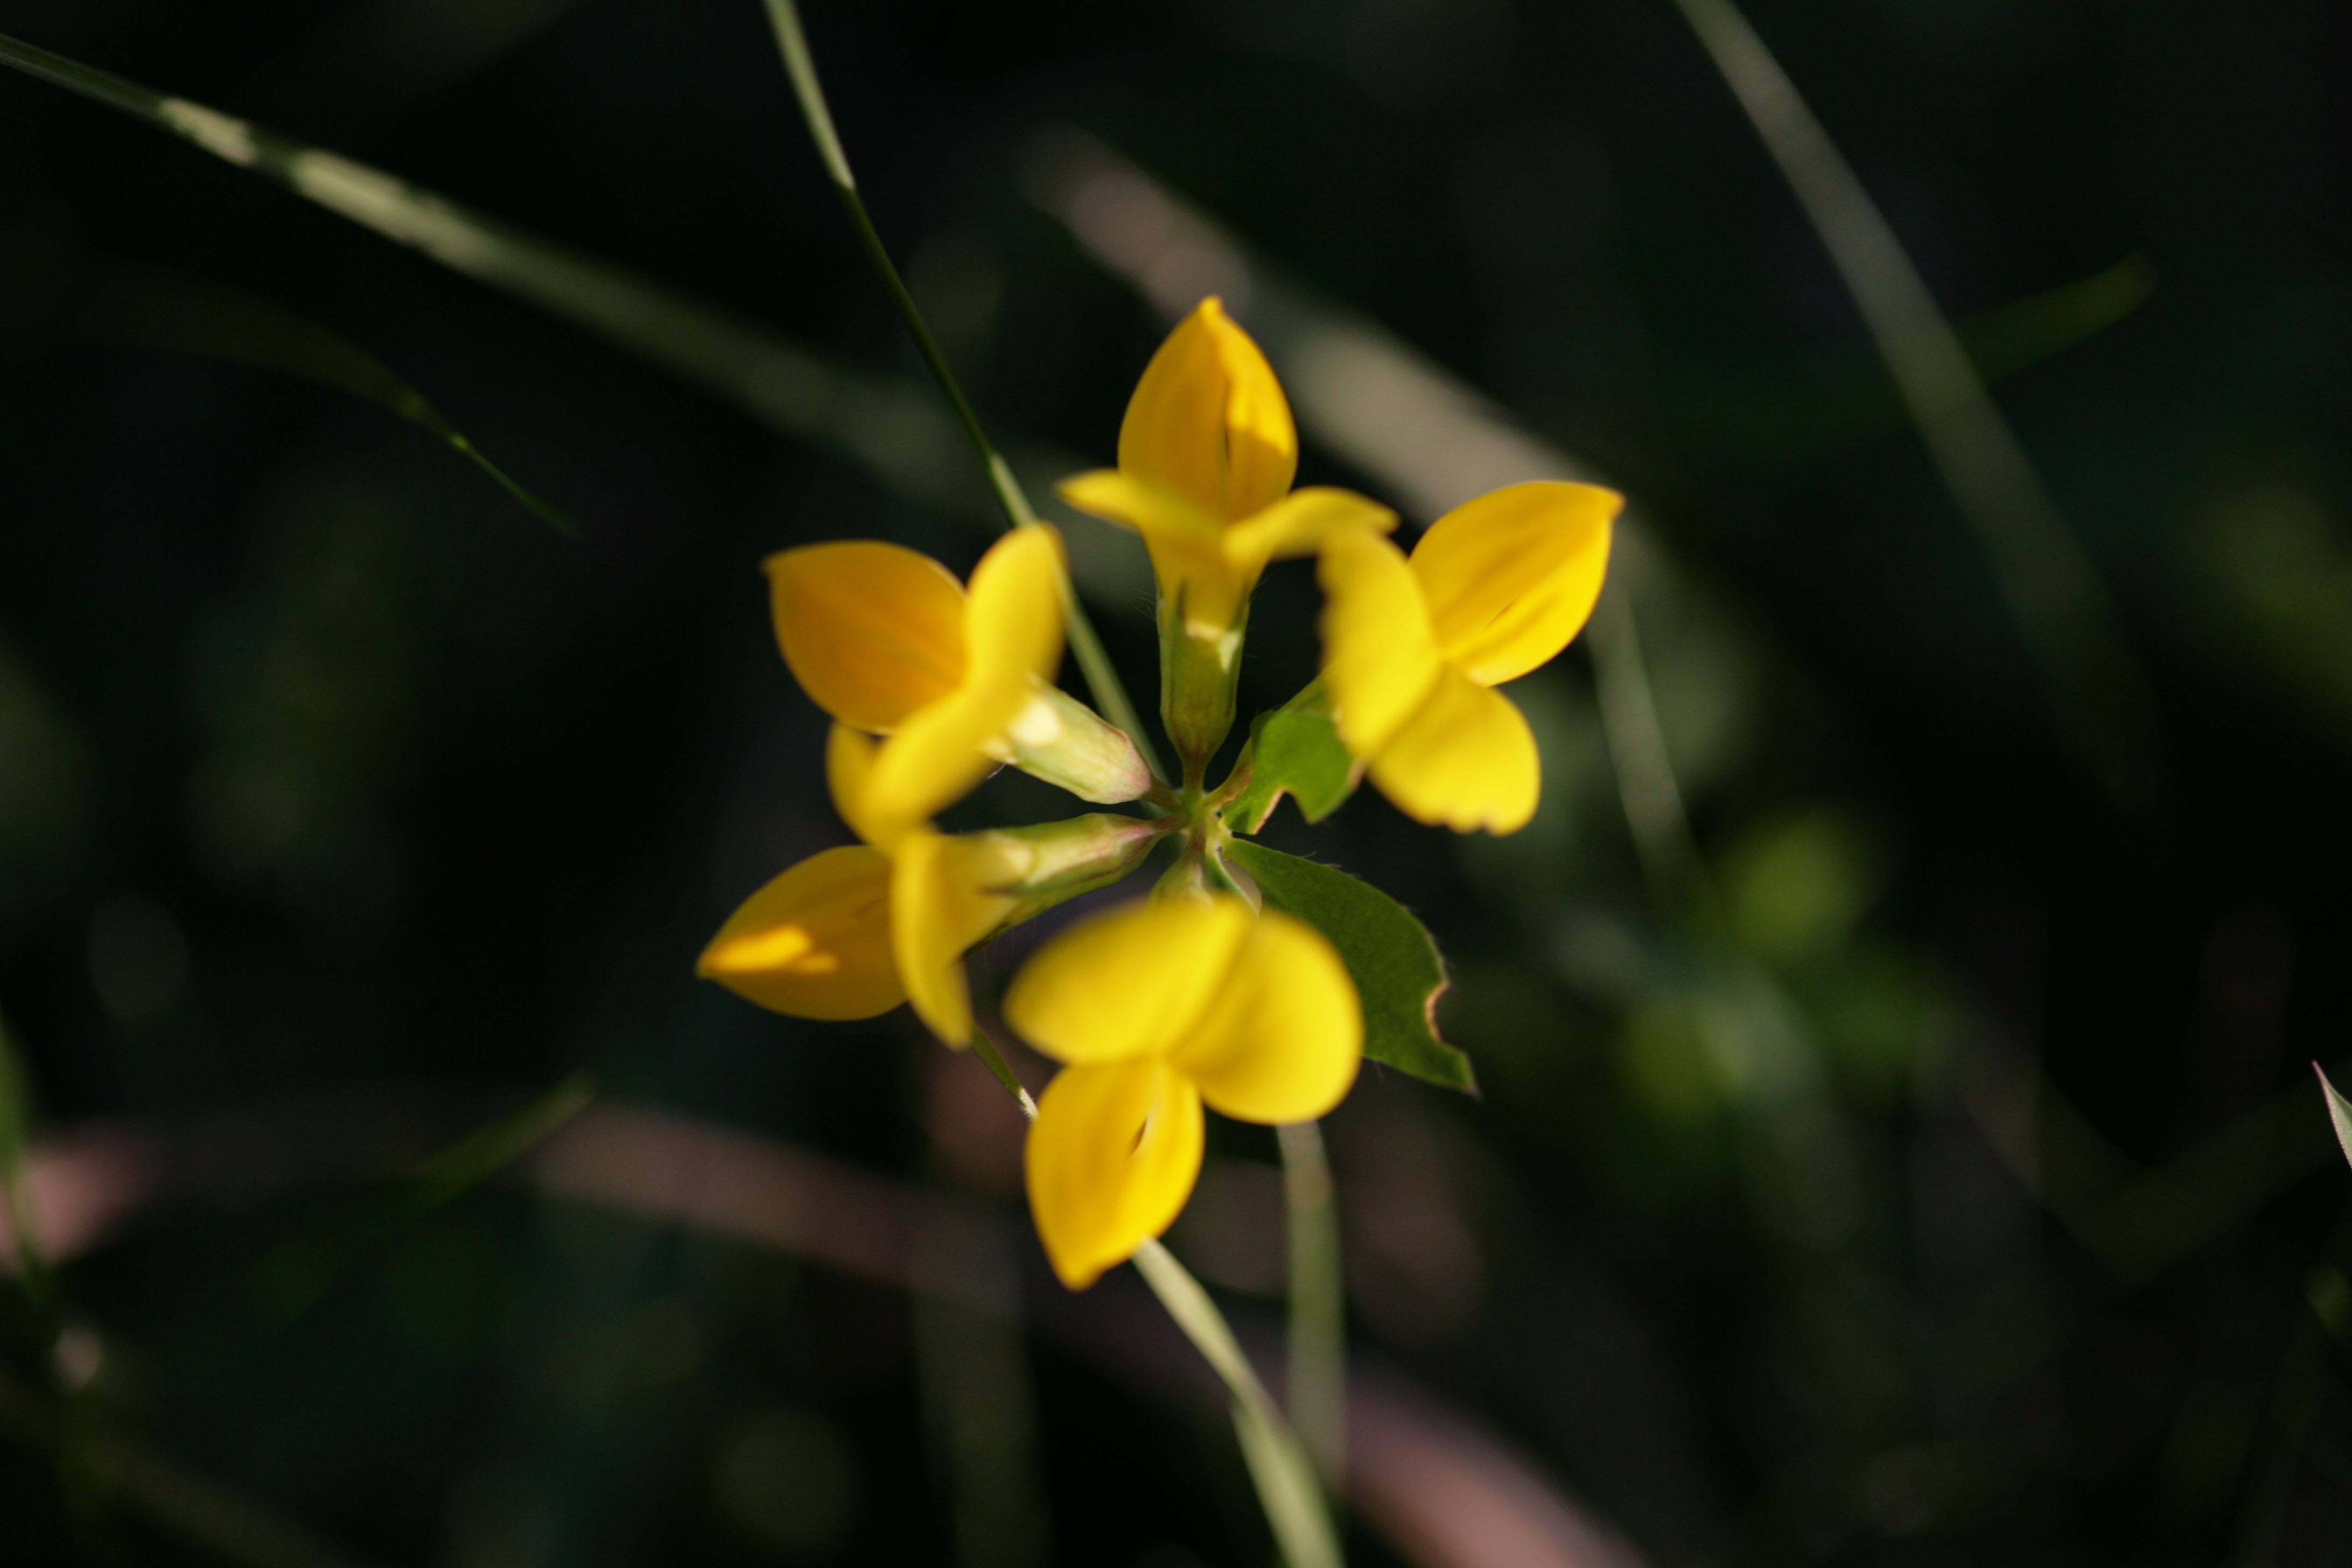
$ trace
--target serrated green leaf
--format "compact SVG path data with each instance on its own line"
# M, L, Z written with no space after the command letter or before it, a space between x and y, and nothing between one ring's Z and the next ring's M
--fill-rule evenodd
M1248 842L1234 842L1225 851L1255 878L1268 904L1315 925L1337 948L1357 986L1364 1011L1366 1056L1437 1085L1476 1093L1475 1075L1468 1057L1439 1037L1433 1014L1435 1001L1448 984L1442 957L1425 928L1403 906L1367 882L1328 866Z
M1285 793L1292 796L1307 823L1319 822L1351 795L1361 775L1333 726L1319 680L1277 710L1261 714L1253 721L1249 752L1251 770L1249 783L1223 813L1226 823L1234 832L1255 834L1262 828Z
M2324 1070L2314 1061L2314 1068L2322 1088L2331 1122L2341 1150L2348 1163L2352 1163L2352 1102L2337 1090Z

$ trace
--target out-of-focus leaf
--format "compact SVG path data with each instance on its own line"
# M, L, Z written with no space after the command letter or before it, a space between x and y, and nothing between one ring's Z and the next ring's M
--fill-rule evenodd
M2321 1086L2333 1128L2339 1145L2348 1163L2352 1163L2352 1104L2336 1088L2317 1063L2314 1062L2314 1069Z
M1256 881L1267 902L1318 927L1338 950L1357 986L1364 1011L1366 1056L1437 1085L1476 1093L1475 1073L1467 1056L1442 1039L1435 1026L1434 1004L1448 984L1443 961L1425 927L1402 905L1367 882L1330 867L1249 842L1235 842L1227 851Z
M1254 834L1261 829L1284 794L1289 794L1308 823L1319 822L1352 795L1361 773L1336 732L1319 680L1278 710L1259 715L1253 722L1250 743L1251 773L1247 785L1223 814L1227 824L1235 832Z

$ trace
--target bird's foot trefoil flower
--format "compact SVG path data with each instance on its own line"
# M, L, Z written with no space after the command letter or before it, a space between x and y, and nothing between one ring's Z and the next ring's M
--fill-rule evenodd
M811 698L842 726L886 738L855 800L842 802L844 814L877 845L938 815L1001 763L1012 762L1094 803L1136 799L1150 786L1150 775L1129 738L1051 684L1062 650L1064 563L1058 534L1041 525L1014 531L991 548L972 574L969 593L940 563L899 546L873 541L839 542L783 551L766 561L776 634L787 663Z
M1272 559L1314 554L1321 542L1347 529L1385 532L1397 522L1394 511L1345 489L1321 486L1293 491L1298 442L1287 400L1259 348L1213 298L1204 300L1168 337L1148 365L1129 405L1118 437L1117 468L1076 475L1059 491L1072 506L1139 532L1150 552L1160 590L1162 721L1193 778L1230 729L1249 595Z
M954 1047L969 1044L974 1026L962 958L967 950L1060 902L1127 876L1171 828L1167 822L1096 814L1034 826L946 836L925 826L895 832L886 848L873 842L826 850L785 870L740 907L705 950L697 971L762 1006L794 1016L837 1020L876 1016L906 1001L940 1038ZM847 820L877 758L873 741L837 724L828 746L828 777Z
M1514 832L1531 819L1539 795L1539 765L1534 739L1518 708L1491 688L1528 673L1559 654L1588 621L1602 584L1620 495L1596 486L1535 481L1500 489L1458 507L1430 525L1409 557L1369 530L1334 535L1322 546L1318 574L1326 596L1323 679L1337 731L1384 795L1416 820L1464 831Z
M1310 1120L1331 1110L1351 1086L1361 1057L1362 1020L1357 992L1339 954L1315 928L1279 912L1257 912L1232 896L1163 898L1125 906L1071 929L1037 953L1013 981L1003 1005L1008 1024L1039 1050L1065 1065L1044 1093L1024 1152L1031 1207L1051 1263L1066 1286L1080 1289L1169 1226L1186 1203L1202 1163L1204 1104L1237 1120L1270 1125Z
M1407 555L1389 541L1394 512L1342 489L1293 489L1298 447L1286 399L1259 349L1211 298L1174 329L1141 375L1119 433L1117 468L1077 475L1062 487L1072 504L1141 534L1158 581L1162 721L1184 766L1175 786L1153 780L1135 740L1055 686L1067 583L1059 536L1043 526L1016 528L988 551L965 585L928 556L877 541L788 549L767 561L778 641L802 687L835 721L825 768L835 807L861 842L811 856L746 900L702 953L699 972L772 1010L815 1019L868 1018L905 1002L950 1046L974 1044L978 1026L964 960L969 951L1056 903L1125 878L1164 840L1175 852L1152 897L1083 921L1050 942L1017 975L1002 1002L1005 1022L1061 1068L1039 1102L1024 1156L1031 1206L1049 1259L1067 1286L1082 1289L1168 1227L1187 1201L1201 1167L1206 1111L1271 1125L1319 1118L1347 1093L1370 1038L1380 1059L1458 1088L1475 1081L1465 1060L1437 1037L1432 1009L1444 977L1433 946L1402 905L1339 871L1242 843L1287 792L1311 819L1337 807L1363 775L1420 821L1507 834L1530 819L1541 787L1535 742L1520 711L1495 689L1556 657L1589 618L1602 582L1620 497L1591 486L1536 482L1495 491L1439 518ZM1255 728L1229 778L1211 788L1205 767L1229 731L1251 595L1271 561L1315 555L1325 601L1321 672L1293 702ZM996 766L1011 763L1098 805L1140 801L1140 816L1103 813L1038 826L944 834L935 819Z

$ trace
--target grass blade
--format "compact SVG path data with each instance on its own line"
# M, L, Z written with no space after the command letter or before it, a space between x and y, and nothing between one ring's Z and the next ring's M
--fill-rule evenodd
M2024 448L1990 396L1985 382L1900 242L1794 85L1732 0L1675 0L1796 194L1861 312L1947 487L1988 553L1998 586L2042 671L2057 733L2074 761L2120 810L2142 816L2155 805L2162 788L2162 750L2154 696L2132 653L2107 591Z
M793 0L766 0L766 6L789 79L814 142L862 247L919 353L971 443L1009 527L1034 526L1039 520L1010 466L992 445L883 242L863 202L824 94ZM1154 777L1165 784L1169 778L1132 702L1075 594L1066 582L1064 595L1068 644L1103 716L1130 737Z
M335 331L243 291L166 270L111 264L100 268L77 299L47 314L45 325L53 328L77 322L91 336L121 346L191 355L283 374L364 399L436 436L542 521L566 535L576 531L572 520L530 491L486 456L417 389L370 353Z

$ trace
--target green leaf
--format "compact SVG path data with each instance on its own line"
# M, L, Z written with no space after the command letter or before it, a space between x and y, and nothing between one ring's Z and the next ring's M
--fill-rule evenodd
M2352 1102L2338 1091L2317 1063L2313 1062L2314 1069L2321 1085L2333 1128L2340 1147L2348 1163L2352 1163Z
M1336 947L1357 985L1364 1013L1366 1055L1376 1060L1435 1084L1476 1093L1475 1074L1468 1058L1439 1037L1433 1015L1436 999L1448 984L1442 958L1427 931L1403 906L1369 884L1339 869L1250 842L1234 842L1225 851L1255 879L1267 903L1316 926Z
M1226 823L1235 833L1258 833L1285 793L1292 795L1307 823L1320 822L1354 792L1360 774L1331 721L1321 685L1318 680L1279 710L1259 715L1253 722L1249 752L1251 765L1249 783L1223 813Z

